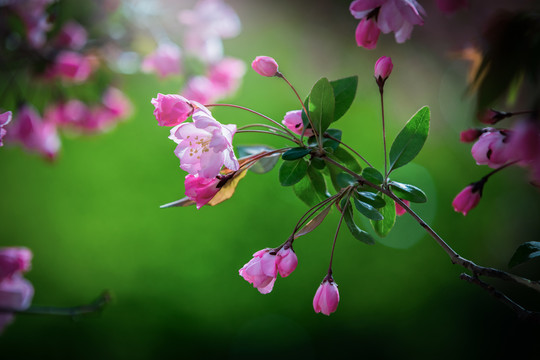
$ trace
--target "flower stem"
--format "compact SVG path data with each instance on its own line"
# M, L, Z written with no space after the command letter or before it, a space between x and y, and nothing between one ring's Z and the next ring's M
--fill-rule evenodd
M328 274L331 275L332 273L332 265L335 248L336 243L337 239L343 219L345 215L345 212L350 204L350 202L346 200L346 203L342 210L341 214L336 231L333 242L330 260ZM344 196L350 197L350 190L348 190L346 195Z
M346 144L340 140L334 137L327 133L326 132L323 136L339 143L347 148L351 151L366 163L369 167L373 167L367 160L351 147Z
M385 176L384 178L386 183L388 177L387 166L387 154L386 137L385 124L384 103L383 89L384 88L380 87L381 110L382 124L383 147L384 149L384 169Z
M238 130L237 133L260 133L269 134L281 137L289 140L293 142L298 145L301 145L300 141L298 139L289 137L285 135L282 135L282 134L270 131L260 130Z

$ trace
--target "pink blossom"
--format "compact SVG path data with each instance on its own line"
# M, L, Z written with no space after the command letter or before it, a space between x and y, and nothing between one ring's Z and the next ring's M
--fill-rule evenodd
M218 178L205 178L198 176L188 174L185 179L185 195L191 200L196 202L197 209L200 209L204 205L208 203L220 190L217 186L220 181Z
M296 134L301 135L304 128L303 124L302 115L302 110L294 110L292 111L288 111L284 117L282 123L290 130ZM313 129L307 129L304 133L305 137L309 137L313 136Z
M215 93L215 88L211 80L205 76L196 76L189 79L185 87L181 93L183 97L190 100L205 104L212 102L217 100Z
M2 138L5 136L7 132L4 128L7 124L9 124L12 118L12 112L10 111L6 111L8 112L0 113L0 147L3 146Z
M13 276L0 281L0 308L9 309L20 311L25 310L30 306L34 293L34 289L31 283L19 274ZM0 312L0 334L5 327L13 321L14 317L14 313L4 312Z
M425 12L421 5L414 0L354 0L351 4L349 9L352 15L358 19L369 20L376 24L379 30L385 33L394 32L396 41L402 43L409 38L414 25L423 25L423 21L422 16ZM359 45L371 49L375 47L376 39L374 30L372 30L372 35L368 38L375 39L366 43L371 47L365 46L358 42L358 35L359 31L357 27L357 41ZM364 35L361 39L367 39Z
M46 32L50 30L52 27L48 20L48 15L46 11L47 6L56 0L18 0L11 3L13 4L8 3L19 16L21 18L26 30L26 36L29 44L35 48L40 48L46 43Z
M277 275L277 268L276 263L277 259L276 254L272 249L267 248L259 251L254 254L252 259L239 270L239 274L247 281L260 291L261 294L266 294L272 291Z
M78 23L74 21L70 21L65 23L58 34L55 39L55 46L63 48L68 48L74 50L78 50L84 47L86 43L87 39L87 33L84 27Z
M205 178L213 178L217 176L223 166L234 171L239 169L239 164L234 154L232 143L232 138L236 131L236 125L232 124L228 125L223 125L213 118L211 112L202 105L198 104L192 116L194 122L190 123L183 123L171 129L171 135L168 137L179 145L175 148L175 153L180 160L180 167L184 170L193 175L198 175Z
M76 99L72 99L65 103L53 104L48 106L45 111L44 116L45 121L57 124L58 125L80 125L85 120L89 113L88 107L81 101Z
M268 77L276 76L278 73L278 65L276 61L272 58L267 56L257 56L251 65L254 70L260 75Z
M12 127L10 137L21 142L27 149L38 152L51 159L55 157L60 147L60 140L57 134L56 126L53 122L47 121L43 121L37 112L31 106L23 106L17 115L17 120Z
M297 257L291 245L285 244L277 253L277 262L276 260L277 269L281 277L286 277L290 275L297 267L298 261Z
M356 29L355 36L357 45L365 48L370 50L375 48L379 37L380 31L375 22L372 18L368 19L365 18L361 20Z
M122 91L114 87L109 87L105 92L102 97L102 102L105 108L109 110L117 118L123 118L128 117L132 110L132 104Z
M28 249L23 247L8 247L4 248L0 248L0 281L3 281L4 279L13 277L16 274L29 271L31 267L32 252Z
M148 73L155 72L162 78L164 78L170 75L179 74L181 71L181 66L180 62L181 58L181 50L177 45L170 43L165 43L160 45L154 52L146 56L143 61L141 67L143 71Z
M52 67L48 72L48 76L56 76L76 82L83 82L87 80L92 71L92 63L91 58L72 51L62 51L56 58Z
M395 203L396 215L399 216L401 216L405 214L406 212L405 208L404 208L399 204L396 201ZM406 200L401 200L403 201L405 205L410 206L410 201Z
M246 71L246 66L243 61L235 58L228 57L221 60L210 68L208 74L208 78L213 86L213 97L220 98L226 97L232 94L238 89L240 82Z
M339 294L337 285L329 274L323 281L317 290L313 300L313 306L316 313L322 313L328 316L332 313L336 311L339 301Z
M386 56L381 56L376 62L374 68L374 75L376 79L380 79L385 80L388 78L391 73L393 68L393 64L391 58Z
M516 123L510 136L507 144L508 150L508 157L513 160L521 161L524 165L536 159L540 158L540 127L533 121L529 119L524 120Z
M469 129L461 132L460 135L460 141L466 143L468 143L476 141L484 132L482 129L478 129L472 128L474 129Z
M455 211L463 213L464 217L472 209L478 204L481 198L481 194L483 185L483 182L469 185L460 192L453 200L452 205Z
M509 132L506 130L491 130L493 131L488 131L481 135L478 140L473 146L471 150L472 155L478 165L487 165L492 168L497 168L511 161L508 143L508 136Z
M436 3L439 9L443 12L447 14L451 14L463 7L467 7L468 5L468 0L436 0Z
M193 112L193 106L190 101L182 96L173 94L165 95L158 93L157 98L152 98L151 103L155 106L154 115L160 126L175 126L185 121Z

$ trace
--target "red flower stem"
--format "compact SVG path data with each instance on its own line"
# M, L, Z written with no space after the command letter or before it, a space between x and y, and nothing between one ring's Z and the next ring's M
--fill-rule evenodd
M381 86L380 88L381 109L382 123L382 133L383 139L384 159L384 170L385 176L384 178L386 183L388 177L387 166L387 153L386 138L385 125L384 104L383 88Z
M331 139L332 140L337 142L349 149L351 151L366 163L369 167L373 167L368 161L351 147L347 145L347 144L336 138L327 133L326 132L323 136Z
M289 140L293 142L298 145L302 145L301 144L299 140L295 138L291 138L285 135L283 135L279 133L269 131L261 130L238 130L237 133L261 133L273 135L281 137Z

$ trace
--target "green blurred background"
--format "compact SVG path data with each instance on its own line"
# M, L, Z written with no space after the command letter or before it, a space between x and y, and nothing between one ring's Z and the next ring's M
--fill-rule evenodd
M1 148L0 246L28 246L34 253L32 271L26 275L35 286L35 305L73 306L91 302L103 289L111 290L114 301L101 313L73 320L66 317L19 315L0 338L0 359L64 359L317 358L499 358L522 350L533 359L540 328L518 320L515 314L484 291L459 279L462 268L452 265L446 253L404 216L389 239L368 247L343 230L337 242L333 273L342 298L337 311L329 317L313 313L312 298L327 269L338 214L334 211L316 231L294 242L299 266L289 278L278 279L271 294L262 295L238 275L238 270L260 248L279 246L289 236L298 218L307 210L290 189L279 186L276 169L265 175L247 174L232 199L216 207L159 209L160 205L183 197L183 173L173 152L175 144L167 139L168 129L157 126L150 101L158 93L176 93L181 84L173 80L161 81L150 75L127 75L122 86L135 106L134 116L109 133L90 137L64 137L61 154L52 165L17 148ZM410 171L396 172L395 179L416 183L428 192L429 204L415 206L458 253L478 264L508 270L507 263L518 244L538 240L540 209L538 190L528 185L525 169L509 169L489 180L481 204L466 217L452 210L451 200L463 187L487 173L489 169L476 166L470 155L470 145L459 142L459 131L475 125L473 99L466 96L468 63L453 56L462 35L476 36L481 26L472 22L476 15L469 11L446 18L431 4L424 4L429 13L424 27L415 27L410 42L397 46L392 35L382 35L376 50L359 49L354 42L355 19L348 13L348 1L272 2L229 0L243 23L242 35L225 42L226 53L250 63L257 54L275 57L282 71L304 96L321 75L333 79L358 74L360 87L350 112L335 125L343 130L343 139L380 167L382 162L378 92L372 75L374 62L382 55L391 56L395 67L385 91L389 139L393 138L412 114L425 104L433 111L430 136ZM285 112L299 107L291 91L279 79L258 77L250 68L237 95L229 100L281 120ZM530 291L496 281L492 282L527 308L540 310L540 297ZM212 110L218 121L243 125L260 120L230 107ZM262 135L238 134L234 143L284 145L280 139ZM512 268L516 274L539 279L539 261Z

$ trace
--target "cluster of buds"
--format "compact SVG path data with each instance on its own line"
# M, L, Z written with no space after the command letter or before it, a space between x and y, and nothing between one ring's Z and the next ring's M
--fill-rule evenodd
M358 46L368 49L375 49L380 33L380 32L387 33L394 32L396 41L402 43L409 39L414 25L423 25L423 21L422 17L425 13L423 7L414 0L355 0L350 5L349 10L354 17L361 20L357 27L355 35Z
M530 180L533 185L540 185L540 127L537 121L532 117L516 122L512 129L501 129L490 127L479 129L469 129L462 132L460 136L462 142L470 143L475 142L471 149L471 153L477 165L486 165L495 170L485 176L481 180L469 185L458 194L452 203L455 211L465 215L478 204L481 198L483 187L488 178L495 173L511 165L516 164L530 169ZM511 113L489 110L480 116L481 121L491 125L511 116L530 112Z
M34 293L34 289L31 283L23 277L23 273L29 271L31 267L32 252L26 248L9 247L11 248L0 248L0 332L14 320L14 311L21 311L25 310L30 306Z
M38 99L31 98L29 92L21 93L22 84L10 83L10 95L0 100L0 108L9 109L12 119L8 127L6 122L2 123L1 137L5 136L6 143L19 143L26 149L40 154L49 159L55 158L61 146L58 130L67 128L70 132L91 133L107 130L117 122L130 114L131 104L120 90L109 86L103 88L101 99L81 99L64 95L69 88L90 82L100 63L96 48L89 47L87 30L72 18L59 25L52 21L50 6L64 6L63 1L45 0L23 0L1 4L0 26L3 40L11 45L0 51L0 58L5 66L1 71L9 72L13 83L27 77L32 84L36 83L47 88L48 92L41 92ZM25 41L14 42L19 31L10 18L19 18L24 23ZM21 57L28 60L22 68L19 63ZM37 109L34 103L43 103L43 97L46 105ZM59 31L53 32L54 27Z
M179 93L185 97L201 103L207 103L214 102L231 95L237 90L246 70L244 62L239 59L224 56L223 51L222 39L235 37L239 34L241 26L238 16L232 8L220 0L199 0L192 10L182 10L178 16L178 21L184 25L183 44L182 48L168 39L164 41L157 40L159 44L156 49L145 57L141 65L142 72L156 73L162 78L185 73L187 77L186 83ZM183 60L189 58L191 62L195 58L203 65L204 71L193 76L190 71L184 71Z

